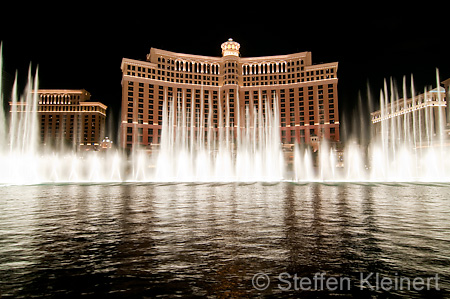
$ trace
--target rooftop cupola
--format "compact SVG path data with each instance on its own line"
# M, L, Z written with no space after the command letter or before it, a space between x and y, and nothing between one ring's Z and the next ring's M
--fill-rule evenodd
M221 44L222 51L222 55L225 56L238 56L239 58L239 54L240 44L232 40L234 39L230 38L225 42Z

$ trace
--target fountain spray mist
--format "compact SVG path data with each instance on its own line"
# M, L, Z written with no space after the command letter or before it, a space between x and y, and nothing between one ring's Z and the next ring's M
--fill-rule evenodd
M79 152L76 147L58 147L41 146L40 139L38 81L37 68L34 77L30 66L27 83L23 93L19 95L16 77L11 95L0 94L0 184L30 184L52 182L113 182L134 181L153 182L278 181L282 180L301 181L450 181L450 160L446 152L448 148L446 103L438 72L436 76L437 88L424 90L421 94L416 92L412 78L409 84L404 78L399 92L393 81L385 83L379 97L380 111L371 114L372 125L370 135L363 128L370 114L364 109L359 107L359 117L355 117L356 134L347 138L345 144L331 143L323 139L317 147L296 144L292 154L281 145L279 102L276 94L266 95L259 90L257 107L239 107L239 100L235 101L237 114L235 121L230 119L230 98L221 99L218 123L213 123L211 105L206 109L202 103L200 107L188 107L186 95L180 92L173 96L164 95L164 108L162 112L162 131L160 145L150 150L135 145L130 153L117 149L104 152ZM375 105L368 92L367 100L360 96L360 102L368 101L370 112ZM11 101L11 111L7 114L3 107L3 101ZM293 161L284 158L286 154L293 156Z

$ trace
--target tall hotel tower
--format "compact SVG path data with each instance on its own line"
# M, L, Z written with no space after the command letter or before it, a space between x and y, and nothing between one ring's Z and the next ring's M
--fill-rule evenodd
M264 108L267 99L277 99L282 143L303 143L310 144L325 139L332 141L339 141L339 131L337 62L318 64L312 64L311 52L303 52L286 55L244 58L239 55L240 44L230 39L221 45L223 57L215 57L185 54L151 48L146 61L141 61L124 58L121 65L123 75L122 88L121 145L130 149L134 144L148 146L160 144L164 101L178 101L184 105L185 111L195 110L196 119L205 119L201 123L206 127L209 111L212 115L211 128L226 126L235 131L238 125L237 117L241 118L240 124L243 128L246 111Z

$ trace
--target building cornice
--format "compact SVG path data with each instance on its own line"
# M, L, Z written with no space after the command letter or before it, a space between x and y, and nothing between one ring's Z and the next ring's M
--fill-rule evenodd
M123 58L122 61L121 65L121 69L124 70L124 65L125 63L131 65L139 66L144 67L149 67L156 68L157 66L156 64L148 61L144 61L131 59L127 58Z
M39 94L84 94L88 93L89 94L85 89L41 89L37 90L38 95ZM32 93L35 93L35 91L32 91Z
M159 55L168 56L175 59L178 58L182 58L188 60L198 60L202 61L219 62L223 61L222 57L207 56L191 54L179 53L155 48L151 48L150 51L150 56L154 55L158 56Z
M258 62L264 62L284 60L294 59L303 58L308 58L311 56L311 52L305 51L306 52L301 52L289 54L279 55L268 56L250 57L241 57L240 60L242 63L246 63L253 62L253 63Z
M83 102L79 102L79 105L82 106L99 106L104 109L106 110L107 108L107 106L100 102L93 102L89 101L85 101Z

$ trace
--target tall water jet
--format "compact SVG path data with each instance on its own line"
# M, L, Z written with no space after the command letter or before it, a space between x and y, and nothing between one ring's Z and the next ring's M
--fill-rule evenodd
M242 109L236 107L238 112L236 126L230 126L229 98L225 99L225 113L219 112L219 122L217 128L213 126L210 106L206 124L203 109L186 108L184 96L178 96L178 98L166 98L164 104L161 143L156 161L156 172L153 180L175 181L277 181L282 179L284 174L284 164L280 141L278 109L278 101L276 97L268 98L259 97L259 108L254 108L252 112L248 106ZM246 111L242 116L239 111Z
M395 86L393 80L385 81L379 97L379 110L372 113L372 130L370 138L366 143L362 129L360 135L353 129L355 136L349 138L343 145L342 154L344 162L343 170L335 167L340 163L335 163L337 154L333 154L326 142L321 142L318 154L314 155L314 163L306 162L309 158L306 150L303 154L297 146L294 156L294 180L316 180L325 181L329 180L348 181L450 181L450 160L445 154L448 149L449 139L446 133L446 117L445 110L447 106L444 95L445 91L440 85L440 79L437 71L436 79L438 87L434 88L425 88L422 94L416 94L412 76L409 90L405 77L403 81L399 92ZM365 120L361 118L359 123L355 122L354 126L364 126ZM316 172L316 176L310 177L310 172ZM368 95L369 107L373 105ZM360 114L363 109L359 108Z
M445 157L444 153L446 149L445 142L445 112L447 104L443 98L445 91L440 85L439 75L437 71L437 87L433 89L424 88L424 93L417 95L414 87L413 78L411 77L410 91L407 87L406 78L403 79L402 90L403 98L399 99L398 93L391 82L391 88L387 89L387 83L380 94L380 110L371 114L374 125L374 134L370 146L371 171L370 180L385 180L406 181L427 180L447 181L450 174L447 167L449 162Z
M6 140L7 136L6 115L5 117L4 105L3 84L3 61L2 57L3 45L4 44L0 43L0 154L2 154L4 149L5 149L6 145L4 142Z
M30 65L23 94L19 94L18 79L16 75L11 95L0 94L0 184L30 184L50 182L99 182L122 181L122 166L123 157L113 155L113 151L106 153L76 151L72 148L65 147L63 142L46 146L42 145L41 114L40 106L43 99L39 97L38 86L38 71L36 67L34 76ZM3 104L5 100L10 102L10 113L6 113ZM0 56L0 67L3 60ZM65 129L64 122L61 127Z
M129 154L113 151L103 154L95 152L83 153L62 146L44 147L40 145L38 107L38 74L33 75L30 67L27 84L22 95L18 93L17 75L10 98L0 94L0 104L9 99L11 103L11 110L8 118L1 104L0 113L0 184L24 184L50 182L77 182L146 181L182 182L201 181L278 181L282 180L311 181L450 181L450 162L446 154L448 139L446 132L446 103L438 72L436 76L437 88L424 88L423 93L416 92L412 77L409 85L404 78L401 86L402 90L398 91L393 82L385 82L379 97L380 110L372 114L373 129L371 137L366 141L364 129L360 129L359 137L349 138L344 146L326 141L323 135L313 137L317 139L315 146L294 145L292 154L288 152L293 158L292 165L286 166L291 161L285 158L281 140L280 103L276 92L269 94L257 89L253 89L254 103L244 105L241 101L226 96L217 98L217 107L213 108L212 103L200 102L198 106L193 95L189 98L183 91L172 95L165 93L161 99L164 106L161 116L161 142L152 149L135 146ZM206 91L201 88L199 96L203 98ZM217 117L212 117L214 108L218 110ZM133 132L138 138L138 125ZM359 126L363 126L364 118L360 118Z

